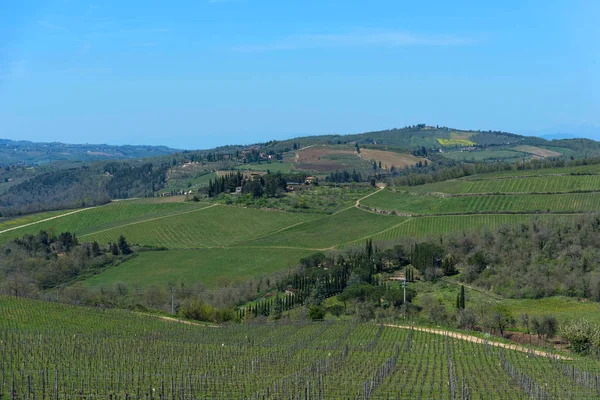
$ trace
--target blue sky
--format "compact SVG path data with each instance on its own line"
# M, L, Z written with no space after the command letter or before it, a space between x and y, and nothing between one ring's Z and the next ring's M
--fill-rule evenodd
M32 1L3 0L0 15L0 137L26 140L126 144L162 144L180 148L205 148L227 143L245 143L310 134L350 133L404 126L421 122L473 129L495 129L521 133L557 126L600 123L599 1L421 1L293 1L230 0L162 1Z

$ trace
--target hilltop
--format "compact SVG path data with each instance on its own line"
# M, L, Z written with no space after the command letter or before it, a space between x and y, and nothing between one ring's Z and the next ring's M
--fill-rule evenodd
M131 145L83 144L69 144L57 142L43 142L17 141L6 139L0 139L0 166L19 165L41 165L59 161L84 162L99 160L116 160L152 157L174 153L180 151L165 146Z
M0 150L5 167L0 173L0 213L7 216L43 211L98 205L116 199L190 193L197 193L207 187L210 181L236 170L254 173L280 172L333 180L347 179L334 174L350 174L354 181L384 180L413 173L428 173L462 165L487 164L498 162L514 163L537 159L560 159L564 160L591 157L600 154L600 143L584 139L546 141L545 139L492 131L471 131L420 124L403 128L349 135L306 136L282 141L274 141L245 146L233 145L204 150L178 151L164 147L141 146L65 145L57 143L6 142ZM24 155L17 164L11 162L14 153Z

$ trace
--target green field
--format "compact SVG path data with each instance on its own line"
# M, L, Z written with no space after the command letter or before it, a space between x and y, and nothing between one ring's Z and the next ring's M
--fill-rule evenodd
M530 155L516 151L504 150L480 150L472 152L464 151L446 151L443 155L444 157L459 161L472 162L496 160L503 161L510 161L521 158L524 156L529 157Z
M600 190L600 175L571 175L567 176L538 176L509 179L480 179L476 180L474 176L469 179L459 179L417 186L397 188L399 191L406 190L417 193L437 192L454 194L499 193L530 193L567 192ZM479 176L483 178L484 174Z
M84 241L97 241L101 243L115 242L122 234L132 243L149 246L159 246L171 248L198 248L218 246L225 246L259 237L289 226L314 219L314 215L289 213L256 209L217 205L211 207L165 217L158 217L103 230L98 229L93 233L79 236Z
M125 311L94 309L0 297L0 320L3 355L0 362L5 384L0 387L0 394L7 398L191 398L198 399L221 398L301 399L316 398L338 399L357 398L385 399L414 398L466 398L504 399L553 398L584 399L597 398L598 362L588 359L563 360L531 355L524 351L505 349L433 333L368 324L336 323L296 323L223 326L219 328L179 324Z
M199 283L209 288L222 287L234 283L240 283L251 278L279 271L297 264L298 260L313 253L313 251L298 249L266 249L234 247L230 248L191 250L178 250L151 252L144 252L120 265L113 267L85 281L85 286L110 288L118 281L126 284L130 287L145 287L151 285L164 286L169 282Z
M385 216L366 212L355 208L351 208L340 213L311 221L263 238L248 242L247 245L260 247L283 246L322 249L337 247L356 240L363 240L377 233L403 223L405 218L393 216Z
M445 197L396 193L389 191L383 191L364 200L360 204L373 209L394 211L415 214L444 214L510 212L526 212L531 213L540 212L594 212L600 210L600 195L596 193L535 194L523 195L497 195L475 196Z

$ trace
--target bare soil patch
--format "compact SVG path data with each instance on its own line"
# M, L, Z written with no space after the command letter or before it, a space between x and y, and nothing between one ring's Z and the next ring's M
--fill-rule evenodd
M304 164L313 163L317 161L320 161L323 157L336 154L344 154L349 155L356 154L356 152L351 150L328 147L312 147L303 149L296 152L296 156L295 161L298 164Z
M560 153L546 149L541 148L533 146L523 145L518 146L514 147L515 150L535 155L541 157L559 157L563 155Z
M417 157L410 154L405 154L382 150L365 149L361 149L360 157L361 156L363 160L374 160L377 162L381 162L383 168L390 169L392 165L396 167L412 166L420 161L425 161L424 158Z

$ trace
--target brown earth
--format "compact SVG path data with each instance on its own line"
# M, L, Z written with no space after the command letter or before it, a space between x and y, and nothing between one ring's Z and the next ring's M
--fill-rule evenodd
M563 155L560 153L546 149L541 148L533 146L523 145L519 146L514 147L514 151L515 150L535 155L541 157L559 157Z
M373 160L377 162L381 162L383 168L389 169L392 165L398 168L406 166L412 166L421 161L425 161L425 159L408 154L398 153L389 151L368 149L361 149L360 155L363 160Z

